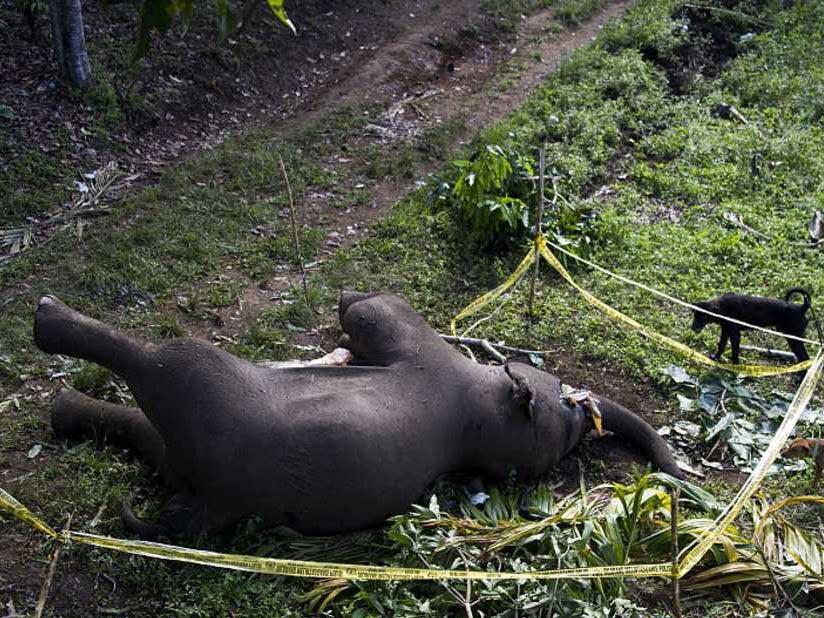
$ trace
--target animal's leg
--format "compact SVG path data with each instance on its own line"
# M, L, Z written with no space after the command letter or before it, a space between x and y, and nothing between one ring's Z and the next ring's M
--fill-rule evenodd
M94 438L99 442L110 440L115 443L133 450L153 468L163 471L165 456L165 446L162 438L139 408L132 408L101 401L87 396L73 389L63 389L55 400L51 418L53 429L58 436L72 439L87 438Z
M341 327L348 337L339 344L352 352L359 364L382 366L398 366L402 364L418 366L437 364L456 358L455 352L425 321L405 300L390 294L364 295L344 292L339 303Z
M824 469L824 440L818 440L814 460L814 476L811 489L816 490L821 480Z
M173 496L165 506L162 512L157 519L151 522L145 522L137 517L132 511L129 501L123 503L121 514L122 523L127 530L139 536L144 540L155 541L162 536L172 539L182 537L194 537L207 530L207 522L205 505L188 494L181 493Z
M799 362L803 362L809 359L809 356L806 350L804 343L801 341L791 339L787 339L787 341L791 350L794 354Z
M47 353L60 354L86 359L111 369L123 377L127 377L139 373L145 366L149 354L154 346L134 339L100 322L71 309L52 296L46 296L41 299L35 316L34 331L34 339L39 348Z
M732 362L735 364L739 364L740 360L740 344L741 334L739 329L732 329L730 334L730 338L732 357Z
M716 360L720 360L723 353L726 347L729 336L729 330L722 325L721 329L721 333L716 354L712 357Z

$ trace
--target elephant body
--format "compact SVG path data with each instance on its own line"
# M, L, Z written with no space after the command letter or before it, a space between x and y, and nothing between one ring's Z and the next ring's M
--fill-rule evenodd
M252 364L201 340L181 338L159 345L141 342L72 310L50 296L41 300L35 319L35 341L45 351L84 358L111 368L126 381L140 409L98 402L69 389L58 397L52 419L56 433L67 436L108 435L126 443L159 468L177 493L157 522L145 524L124 509L124 521L129 528L146 538L228 528L247 515L258 515L270 526L284 524L306 534L327 534L368 528L408 508L435 479L449 472L469 471L500 479L512 468L525 478L537 475L558 462L594 426L586 410L564 403L558 378L521 363L487 367L467 359L443 341L405 301L392 295L347 294L340 297L340 320L351 350L361 366L269 368ZM662 470L681 476L664 442L646 422L614 403L600 399L605 426L638 445Z

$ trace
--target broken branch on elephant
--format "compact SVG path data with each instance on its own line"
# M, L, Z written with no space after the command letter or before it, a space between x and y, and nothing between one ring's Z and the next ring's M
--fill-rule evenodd
M533 355L543 355L547 351L525 349L492 342L487 339L467 337L463 336L454 336L442 334L440 336L447 342L451 343L483 347L487 345L501 351L509 352L515 354L520 354L528 356Z
M264 368L200 339L180 338L157 343L142 341L71 309L52 296L42 298L35 315L34 339L41 350L91 361L108 368L124 379L139 407L130 408L96 400L67 388L56 398L51 425L61 437L107 439L132 449L159 473L175 493L155 522L143 522L124 504L122 519L127 529L144 538L190 536L229 529L248 516L259 516L267 527L285 525L301 533L323 535L360 530L380 525L389 517L406 511L434 481L451 472L473 472L492 480L505 480L513 470L519 478L536 478L555 465L595 428L591 409L563 400L560 379L524 363L511 361L502 366L476 364L445 342L405 300L390 294L342 293L338 307L346 348L357 365ZM666 443L645 420L605 397L597 397L604 428L632 444L662 471L684 478Z
M300 360L280 361L262 361L256 364L271 369L281 369L305 367L336 366L347 366L354 358L348 349L339 347L320 358L304 361Z

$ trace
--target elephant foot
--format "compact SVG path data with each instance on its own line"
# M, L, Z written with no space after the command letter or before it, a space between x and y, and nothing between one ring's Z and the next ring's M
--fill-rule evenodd
M54 399L51 417L51 424L55 435L61 438L76 439L94 436L98 429L93 408L89 404L93 400L73 389L63 388Z
M88 360L113 370L121 376L128 378L130 374L139 373L145 366L147 352L154 347L140 342L113 328L70 308L53 296L45 296L39 302L34 321L34 339L38 348L50 354L60 354Z
M34 327L34 339L37 346L45 352L52 354L71 354L70 346L66 346L68 337L82 315L74 311L52 296L44 296L39 301L35 316Z
M59 392L54 401L51 417L52 428L58 437L71 440L82 439L94 439L99 446L108 442L128 449L140 456L153 469L163 471L164 477L174 486L174 478L165 465L165 446L162 438L139 408L119 405L95 399L70 388L64 388Z
M121 519L126 530L147 541L156 541L162 537L171 539L195 537L206 531L206 517L205 506L188 494L177 494L170 499L157 519L151 522L144 521L136 516L132 511L130 501L124 501L121 512Z

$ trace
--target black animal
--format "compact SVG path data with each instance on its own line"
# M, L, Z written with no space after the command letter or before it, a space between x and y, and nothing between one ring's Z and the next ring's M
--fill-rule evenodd
M809 293L801 288L794 288L787 291L784 300L755 296L727 293L713 300L696 302L695 305L708 311L757 326L773 328L787 335L803 338L809 319L805 316L811 305ZM719 324L722 328L717 351L713 358L719 360L729 340L731 344L732 358L733 363L739 363L740 337L741 330L752 330L744 326L694 310L694 318L691 329L695 332L699 332L710 322ZM802 341L788 338L788 345L800 363L810 358ZM795 293L803 297L803 304L788 302Z

